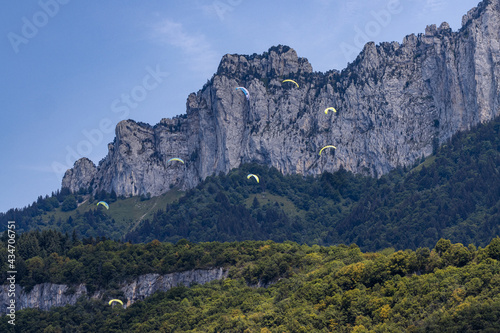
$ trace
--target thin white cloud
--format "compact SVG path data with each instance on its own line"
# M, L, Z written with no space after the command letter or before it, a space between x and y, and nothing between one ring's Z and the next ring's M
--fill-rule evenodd
M44 173L54 173L54 172L53 168L49 165L18 165L19 169L23 170L39 172Z
M424 5L424 10L433 12L437 12L443 10L446 6L446 1L444 0L427 0L425 6Z
M199 5L199 9L206 15L213 18L217 17L217 12L214 3L208 5L207 4Z
M358 17L362 11L363 6L366 6L366 4L363 4L358 1L352 0L348 0L341 3L341 10L342 16L338 18L341 19L346 20L347 18L352 19L353 16Z
M426 24L435 24L439 25L440 22L434 21L439 18L435 15L438 15L444 11L448 5L448 0L413 0L414 4L415 11L415 16L420 20L425 20L429 22Z
M178 23L167 19L158 24L155 29L155 37L162 42L177 48L186 56L186 59L190 69L195 71L210 75L214 72L218 64L219 58L209 42L203 34L195 34L187 32L181 23Z
M243 0L215 0L210 4L199 4L198 7L206 16L213 18L218 18L222 23L226 18L231 17L237 7L243 3Z

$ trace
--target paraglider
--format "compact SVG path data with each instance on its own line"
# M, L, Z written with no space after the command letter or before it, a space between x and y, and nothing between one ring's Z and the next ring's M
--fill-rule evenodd
M249 178L254 177L258 184L259 182L259 177L257 175L253 174L249 174L248 176L247 174L247 179L251 179Z
M96 204L98 205L100 204L107 208L109 211L109 206L106 202L102 201L101 201Z
M325 146L320 150L319 155L321 155L322 151L327 148L332 148L336 149L336 147L332 145L328 145L326 146Z
M111 300L110 300L108 304L110 305L114 302L118 302L119 303L123 306L123 302L121 300L117 299L113 299Z
M336 112L335 108L331 107L329 107L324 110L325 114L328 114L328 110L333 110L331 111Z
M167 163L169 163L171 161L178 161L183 163L184 165L185 163L182 159L178 158L172 158L168 160Z
M293 80L289 79L285 79L287 80L283 80L282 83L286 82L290 82L294 83L297 87L298 89L299 87L298 83Z
M237 87L236 90L240 89L244 93L247 100L249 100L249 93L247 89L243 87Z

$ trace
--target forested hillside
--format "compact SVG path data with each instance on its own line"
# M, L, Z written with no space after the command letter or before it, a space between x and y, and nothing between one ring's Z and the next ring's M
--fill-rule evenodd
M388 249L375 253L363 253L355 244L325 247L301 245L291 242L280 243L256 241L194 244L184 240L175 244L155 242L136 245L105 240L86 239L83 243L55 232L31 232L18 239L19 248L30 249L19 254L23 259L23 269L18 269L21 283L27 286L43 282L87 284L91 290L104 289L103 299L91 300L81 298L75 306L68 306L45 312L35 309L16 311L16 329L7 323L8 317L0 318L0 332L244 332L402 332L498 332L500 328L500 238L496 238L485 248L468 247L442 239L432 248L401 251ZM108 306L109 299L123 297L117 289L118 283L132 276L153 272L181 271L197 267L224 267L229 270L229 278L201 286L177 287L125 308ZM2 264L6 253L4 235L1 250ZM254 287L259 282L269 285L266 289Z
M51 197L43 198L24 210L11 210L1 216L2 223L14 219L21 230L52 228L70 234L75 230L80 237L105 237L136 242L148 242L154 239L175 242L183 238L194 242L217 241L272 240L281 242L287 240L303 243L324 245L356 243L361 249L370 251L390 247L401 249L414 249L425 246L432 247L441 237L466 244L472 243L483 246L500 233L500 118L457 135L412 170L398 169L378 179L356 175L344 170L331 174L327 172L316 178L297 175L284 176L275 169L249 163L226 174L209 177L197 187L183 195L179 193L164 200L144 197L132 204L119 204L132 198L118 198L112 194L100 193L94 196L89 195L85 189L73 194L64 189ZM94 205L100 200L110 200L110 211ZM259 175L260 183L245 177L249 172ZM136 216L145 216L142 221L130 218L134 209L141 213ZM77 209L76 201L85 202Z

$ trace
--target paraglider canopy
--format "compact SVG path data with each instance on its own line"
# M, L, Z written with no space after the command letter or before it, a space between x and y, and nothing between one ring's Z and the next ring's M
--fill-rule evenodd
M106 202L102 201L101 201L96 204L98 205L100 204L107 208L109 211L109 206Z
M251 179L249 178L254 177L256 180L258 184L259 182L259 177L257 175L253 174L249 174L248 176L247 174L247 179Z
M332 145L328 145L326 146L325 146L320 150L319 155L321 155L322 151L327 148L332 148L336 149L336 147Z
M236 90L240 89L245 95L247 100L249 100L249 93L247 89L243 87L237 87Z
M331 107L326 108L324 111L326 115L328 112L328 110L333 110L331 111L336 112L335 108Z
M169 163L171 161L179 161L183 163L184 165L185 163L182 159L178 158L172 158L168 160L167 163Z
M293 80L289 79L285 79L287 80L283 80L282 83L286 82L290 82L294 83L297 87L298 89L299 87L298 83Z
M113 299L111 300L110 300L108 304L110 305L114 302L118 302L119 303L123 306L123 302L121 300L117 299Z

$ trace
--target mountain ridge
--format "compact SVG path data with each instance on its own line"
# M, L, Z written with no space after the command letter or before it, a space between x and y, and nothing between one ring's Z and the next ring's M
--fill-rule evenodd
M90 186L95 191L114 191L119 195L160 195L174 186L184 189L193 188L209 175L227 172L244 163L259 163L274 167L285 174L318 175L325 171L332 172L341 168L378 177L399 166L409 166L423 156L427 156L455 133L491 119L500 113L500 42L500 5L498 1L483 1L463 17L463 27L454 33L444 21L438 29L433 25L427 27L425 34L405 36L402 43L367 43L355 61L342 71L314 72L307 59L298 57L292 48L280 45L270 48L265 54L248 56L226 54L213 77L202 89L188 96L185 115L163 120L154 126L124 120L117 124L115 141L108 145L108 155L97 165L79 162L64 175L62 185L74 192ZM334 155L318 156L319 148L331 143L337 147ZM187 161L185 165L166 164L171 157L180 157ZM240 91L234 90L238 86L245 86L250 93L249 101ZM299 84L299 88L280 82L290 77ZM323 110L332 105L338 113L323 114Z

